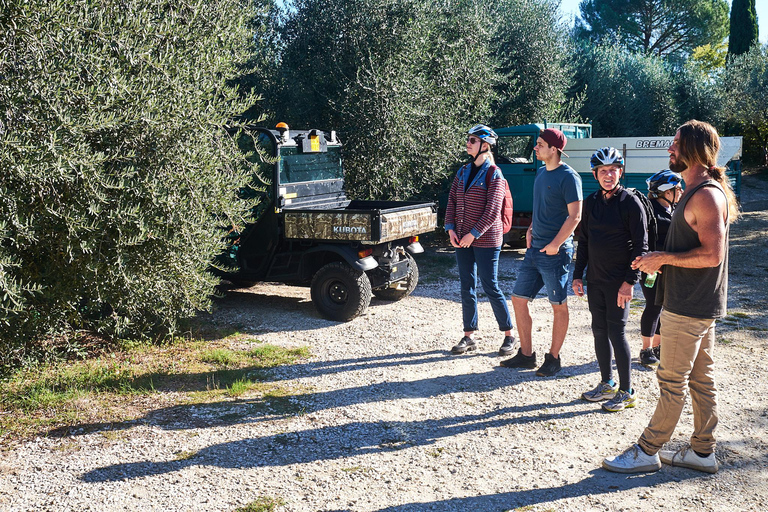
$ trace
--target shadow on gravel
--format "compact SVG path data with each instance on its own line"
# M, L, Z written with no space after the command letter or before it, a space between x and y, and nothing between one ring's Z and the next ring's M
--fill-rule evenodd
M529 489L493 495L476 496L423 503L412 503L379 509L379 512L413 512L439 510L444 511L463 511L467 510L498 511L523 509L542 504L552 505L555 501L589 495L607 494L634 489L650 487L669 482L677 482L687 479L700 477L703 475L690 469L683 473L665 467L654 473L631 475L616 474L600 469L595 469L589 472L590 476L578 482L558 487ZM332 512L341 512L346 509L340 509Z
M149 424L167 430L183 430L262 422L333 408L401 399L426 399L461 392L483 393L537 379L533 370L515 370L496 366L486 372L434 377L411 381L383 382L321 392L296 392L287 396L248 398L205 403L184 404L152 410L141 418L119 423L85 423L58 428L47 432L48 436L62 437L70 435L81 435L100 430L125 430L140 424ZM364 370L387 366L426 364L447 360L446 352L430 351L418 353L389 355L366 358L307 363L296 365L287 378L324 375L347 371ZM564 367L559 378L597 371L597 362ZM207 374L199 374L197 379L187 381L204 383L210 380ZM260 378L273 374L272 370L257 369ZM281 378L268 378L261 381L267 383L279 383ZM199 383L200 389L185 388L184 391L204 391L206 386ZM158 386L158 391L179 391L175 389L165 390Z
M174 472L192 466L213 466L233 469L300 464L323 460L331 460L392 451L433 444L436 440L457 435L514 425L571 418L576 416L596 413L594 409L586 410L580 407L585 403L579 399L568 402L532 404L521 406L509 406L485 413L409 422L405 421L354 422L346 424L235 441L210 446L183 460L129 462L96 469L82 475L81 479L89 483L127 480Z

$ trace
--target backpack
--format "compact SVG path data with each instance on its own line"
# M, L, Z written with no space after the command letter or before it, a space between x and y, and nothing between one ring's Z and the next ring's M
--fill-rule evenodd
M635 188L627 188L625 190L636 197L642 205L647 218L647 225L646 230L648 238L648 247L649 251L655 251L658 238L658 228L653 206L649 198L644 194ZM628 215L624 214L623 215L625 223L628 224Z
M501 207L501 214L500 212L503 228L503 233L506 234L511 230L513 217L513 202L510 189L507 181L502 174L501 178L504 183L505 191ZM499 169L496 165L491 165L486 173L486 187L489 188L491 180L497 169Z

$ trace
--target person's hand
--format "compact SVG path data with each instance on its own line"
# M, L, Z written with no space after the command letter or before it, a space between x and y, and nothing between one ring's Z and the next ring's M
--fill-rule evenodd
M581 279L573 279L572 284L572 288L574 292L577 296L582 297L584 296L584 289L583 280Z
M459 246L463 248L469 248L472 244L475 239L474 235L470 234L472 233L467 233L459 242Z
M618 292L617 305L623 309L629 304L632 298L633 292L633 285L627 282L623 282Z
M549 256L554 256L558 254L559 252L560 246L555 244L551 242L539 251L545 253Z
M660 271L660 269L665 263L666 253L658 251L656 252L650 252L636 258L631 265L632 269L637 270L638 269L647 274L652 274Z
M454 230L450 230L448 231L449 237L449 239L452 246L457 248L460 247L458 238Z

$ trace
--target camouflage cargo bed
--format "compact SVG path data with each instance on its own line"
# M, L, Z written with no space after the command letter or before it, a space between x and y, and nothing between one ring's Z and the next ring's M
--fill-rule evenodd
M376 244L406 238L434 230L437 225L437 207L435 203L395 201L359 201L355 200L333 209L324 208L320 209L283 209L285 233L286 239L301 239L347 241Z

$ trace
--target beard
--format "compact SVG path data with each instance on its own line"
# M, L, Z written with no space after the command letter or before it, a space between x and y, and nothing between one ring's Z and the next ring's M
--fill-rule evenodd
M676 173L682 173L687 167L686 165L676 160L673 162L671 159L669 162L669 169Z

